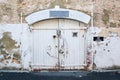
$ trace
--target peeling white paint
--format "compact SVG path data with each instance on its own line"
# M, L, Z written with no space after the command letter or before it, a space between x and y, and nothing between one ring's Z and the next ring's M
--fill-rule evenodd
M20 68L21 67L28 68L29 65L28 64L30 61L29 57L28 57L30 53L29 50L30 52L29 48L29 44L28 40L29 34L28 36L29 32L29 28L27 24L1 24L0 27L0 35L2 39L2 33L7 32L11 32L12 36L11 34L13 41L14 39L17 43L17 45L20 45L20 49L19 49L21 53L22 56L25 55L27 56L23 57L21 57L22 61L21 60L22 64L14 63L16 62L9 64L5 62L9 62L10 61L3 58L5 57L1 57L4 55L0 55L1 58L0 59L3 59L2 63L0 64L1 68L6 67L13 67Z
M93 27L92 28L88 28L86 34L85 42L87 42L86 48L85 48L90 54L93 53L94 55L94 57L91 56L93 55L89 55L90 61L92 61L92 57L94 61L93 61L96 66L96 69L103 69L103 68L105 69L110 68L116 66L120 67L120 58L119 60L120 56L120 37L119 37L117 32L113 32L111 31L107 37L106 36L105 38L103 34L104 39L104 41L93 41L93 39L91 35L95 36L99 36L99 33L104 30L100 29L102 28ZM20 49L21 57L21 61L22 63L21 64L14 62L10 64L6 63L10 60L8 59L7 59L3 61L4 57L1 53L0 55L0 61L2 61L2 63L0 63L0 68L7 67L13 67L20 68L22 67L24 69L28 69L32 68L30 66L32 58L31 51L32 50L30 46L31 44L31 39L30 41L31 35L31 31L30 33L29 26L26 24L1 24L0 27L0 38L2 38L2 33L7 32L11 32L12 35L12 39L16 41L17 42L16 46L17 45L21 44ZM15 49L12 51L16 51ZM92 67L92 66L93 65L89 66ZM88 68L91 69L93 68ZM62 22L61 23L62 25ZM62 26L63 28L63 25Z
M120 46L120 37L113 33L112 33L110 34L109 35L109 36L103 39L105 40L103 41L98 41L100 42L96 41L93 41L93 46L94 58L94 62L96 65L96 69L100 69L105 68L103 69L111 68L115 66L120 67L120 62L119 64L120 60L119 57L120 59L120 48L119 50ZM100 31L102 30L97 30ZM104 34L103 36L104 38Z
M95 35L98 35L96 34L100 33L101 29L100 29L97 27L91 27L89 28L91 33Z

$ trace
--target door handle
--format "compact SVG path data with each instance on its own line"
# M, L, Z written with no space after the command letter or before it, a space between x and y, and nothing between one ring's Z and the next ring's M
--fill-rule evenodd
M57 35L60 36L61 36L61 30L58 29L57 31Z
M57 36L55 35L53 35L54 40Z

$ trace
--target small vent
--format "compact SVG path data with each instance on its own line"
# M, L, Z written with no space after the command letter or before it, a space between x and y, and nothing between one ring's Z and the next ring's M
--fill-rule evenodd
M93 41L104 41L104 37L102 37L96 36L98 37L93 37Z
M69 17L69 11L50 11L50 15L48 16L52 17L59 18Z
M71 36L76 37L78 36L78 33L77 32L73 32L73 35Z

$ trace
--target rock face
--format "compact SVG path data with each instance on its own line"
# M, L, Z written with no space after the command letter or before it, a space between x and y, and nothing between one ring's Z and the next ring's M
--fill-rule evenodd
M21 19L20 17L22 16L23 17L23 22L25 22L24 18L28 15L34 12L41 10L50 8L54 8L55 5L59 5L61 8L65 8L72 9L84 12L90 15L91 15L91 12L95 13L93 14L94 18L94 26L99 27L120 27L120 9L119 9L120 7L119 2L120 4L120 0L0 0L0 17L1 15L0 19L0 23L20 23ZM21 14L22 12L22 15Z

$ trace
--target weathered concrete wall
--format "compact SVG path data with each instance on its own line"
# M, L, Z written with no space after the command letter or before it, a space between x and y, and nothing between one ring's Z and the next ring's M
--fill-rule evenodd
M88 51L90 52L87 52L91 55L88 55L89 59L89 61L94 65L91 65L93 69L99 69L97 70L102 69L120 69L120 63L119 65L120 59L119 61L120 53L120 48L119 50L120 44L120 32L119 34L120 28L105 28L91 27L93 28L89 28L88 32L89 32L88 36L89 35L93 36L90 38L89 36L88 43ZM94 37L103 37L103 40L97 39L99 40L94 40Z
M28 54L29 52L27 51L31 51L29 49L28 39L29 35L28 36L29 30L27 24L1 24L0 27L0 69L17 69L28 68L29 61L28 63L30 56L29 58L25 56L30 55Z
M120 8L119 10L120 7L119 2L120 4L120 0L95 0L94 7L94 25L100 27L120 27L120 13L119 15L120 12Z
M30 58L31 58L29 52L30 54L29 43L29 38L28 38L30 34L28 29L28 25L26 24L19 24L22 20L22 22L26 22L25 19L26 16L37 11L45 9L54 8L55 5L59 5L62 8L74 9L75 10L81 11L87 14L91 15L91 12L95 13L93 15L94 22L93 20L94 26L95 27L89 28L88 28L86 36L87 36L87 61L88 67L96 69L112 69L119 68L120 66L119 59L120 49L119 51L120 43L120 17L120 4L119 6L120 0L94 0L94 3L93 0L0 0L0 26L1 37L0 38L1 43L0 46L1 50L0 57L0 61L3 63L0 63L0 66L1 68L6 67L11 67L9 66L16 67L16 66L19 68L23 67L27 69L29 68ZM104 41L93 41L93 37L95 36L100 36L104 37ZM11 41L10 42L8 46L7 41ZM90 65L92 64L92 61L94 66ZM11 45L12 47L9 46Z
M120 9L119 9L120 7L119 2L120 4L120 0L94 0L94 3L93 0L0 0L0 17L1 15L0 19L0 23L20 23L21 19L20 21L20 16L24 17L23 18L24 23L25 22L24 18L28 15L34 12L41 10L50 8L54 8L55 5L59 5L60 7L65 8L72 9L84 12L90 15L91 15L92 10L93 10L94 16L94 26L99 27L120 27ZM93 4L93 8L92 6ZM22 16L21 14L22 12Z
M85 31L86 33L86 37L85 41L87 45L86 46L87 53L86 54L87 67L86 65L85 69L91 69L93 68L96 69L119 69L120 67L119 59L120 55L120 48L119 50L120 44L120 32L119 34L120 28L101 28L95 27L91 28L91 27ZM0 65L0 69L30 69L31 59L32 59L30 43L31 43L30 41L31 33L29 28L27 24L1 24L0 27L0 47L0 61L1 61ZM93 37L97 37L95 36L100 36L104 38L104 40L102 41L95 41L94 42Z

